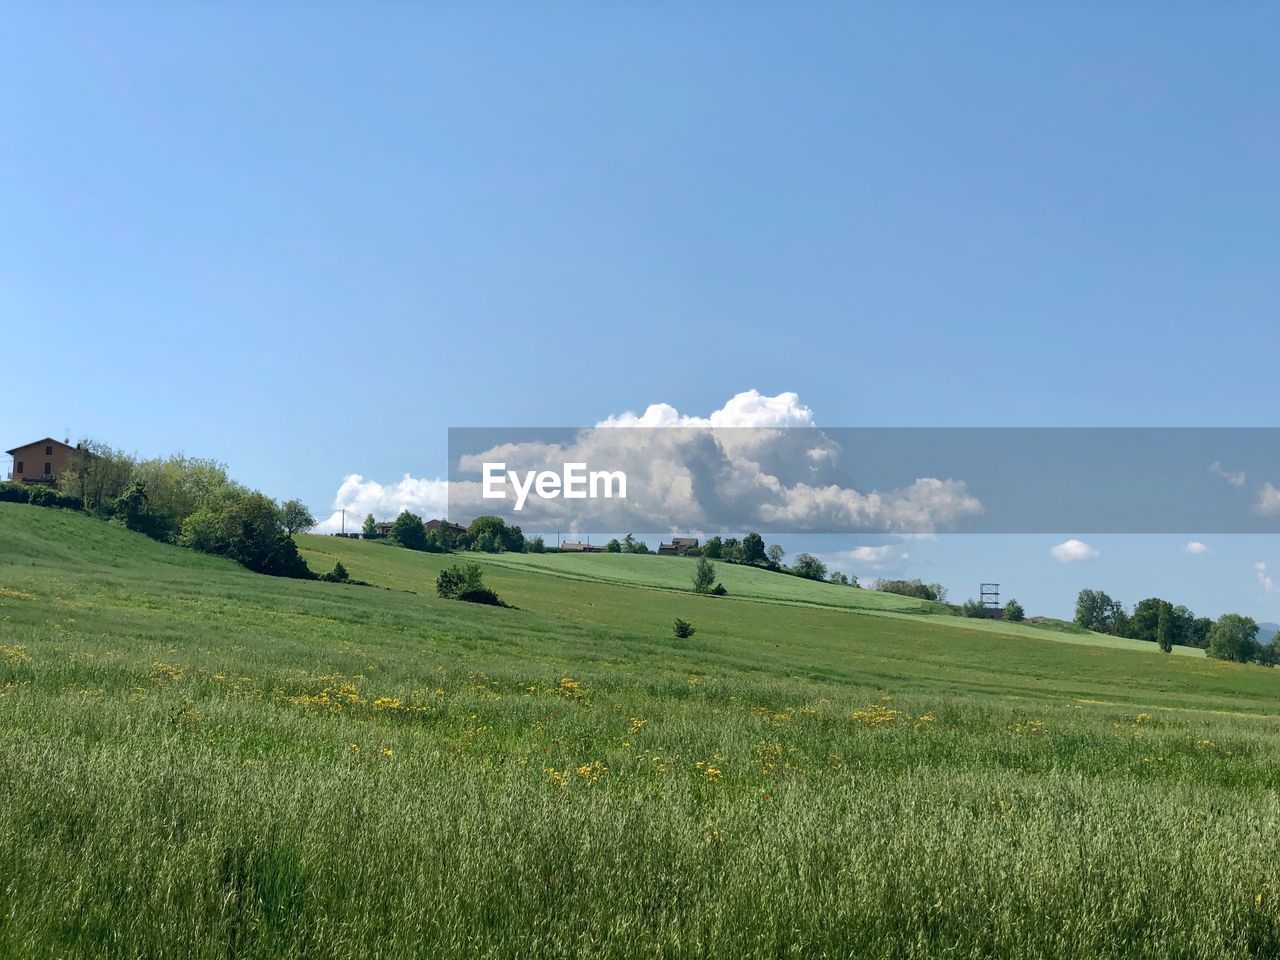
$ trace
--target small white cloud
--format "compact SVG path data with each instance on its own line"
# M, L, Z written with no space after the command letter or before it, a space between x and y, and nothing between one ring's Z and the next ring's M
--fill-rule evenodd
M1100 555L1098 551L1086 543L1077 539L1070 539L1051 548L1050 555L1059 562L1068 563L1095 559Z
M1233 486L1238 488L1243 487L1246 481L1246 474L1242 471L1231 471L1224 469L1219 461L1214 461L1209 467L1210 472L1220 477Z
M1211 548L1202 542L1192 541L1185 545L1184 550L1187 553L1193 555L1201 555L1211 553Z
M1262 488L1254 508L1257 513L1267 516L1280 514L1280 490L1270 482L1266 482Z
M1267 564L1260 561L1254 564L1258 582L1265 592L1270 593L1280 592L1280 589L1269 574Z

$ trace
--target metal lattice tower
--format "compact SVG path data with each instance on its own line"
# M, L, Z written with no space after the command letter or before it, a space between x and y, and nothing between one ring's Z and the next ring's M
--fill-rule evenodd
M999 593L999 583L980 583L980 600L983 607L989 609L998 609L1000 606Z

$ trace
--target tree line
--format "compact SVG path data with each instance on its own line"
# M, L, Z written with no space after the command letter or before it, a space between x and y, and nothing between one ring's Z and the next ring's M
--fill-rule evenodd
M1129 613L1124 605L1101 590L1085 589L1078 593L1074 621L1077 625L1095 632L1155 643L1168 654L1176 645L1204 649L1209 657L1239 662L1255 662L1270 666L1275 666L1276 654L1273 644L1258 642L1258 624L1252 618L1236 613L1225 614L1217 619L1197 616L1188 608L1157 597L1141 600Z
M0 483L0 499L78 510L121 525L156 540L231 558L254 571L271 575L309 579L316 577L299 554L292 535L315 526L314 518L303 504L295 499L282 504L233 480L222 462L179 455L144 460L93 439L80 442L80 454L58 478L56 489L22 484Z

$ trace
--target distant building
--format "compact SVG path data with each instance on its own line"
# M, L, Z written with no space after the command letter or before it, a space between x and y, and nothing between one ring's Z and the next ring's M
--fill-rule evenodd
M81 455L80 448L47 437L6 451L13 459L13 466L7 479L28 483L54 484L64 471L75 463Z
M430 533L437 530L442 526L446 527L451 535L455 537L466 534L467 528L455 523L451 523L444 519L433 519L424 524L425 533Z
M598 553L605 551L602 546L588 543L578 542L566 542L560 543L560 551L567 552Z
M678 555L689 549L697 549L699 545L699 538L685 537L673 537L670 543L659 543L658 554L663 555Z

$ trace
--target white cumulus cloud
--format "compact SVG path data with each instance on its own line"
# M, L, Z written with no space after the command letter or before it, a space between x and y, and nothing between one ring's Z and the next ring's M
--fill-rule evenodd
M1050 550L1050 555L1059 562L1068 563L1096 559L1100 554L1097 550L1081 540L1075 539L1070 539L1054 546Z
M478 475L484 463L505 462L507 470L547 469L574 462L626 473L628 498L573 500L530 497L513 520L544 529L666 531L695 533L740 529L811 531L881 530L907 533L945 529L983 512L983 505L958 478L919 477L899 487L882 490L855 490L837 463L840 446L815 426L814 414L792 391L769 396L752 389L737 394L708 416L688 416L665 402L610 417L560 443L510 442L459 457L458 469ZM390 519L404 508L429 518L450 512L450 519L463 521L514 501L485 500L479 480L425 480L406 475L398 482L385 485L353 473L342 482L333 507L347 509L347 530L370 512L379 520ZM329 517L317 529L334 532L339 520Z
M1186 544L1184 548L1185 552L1192 555L1201 555L1211 553L1211 548L1205 544L1197 541L1191 541Z
M1255 506L1255 512L1267 516L1280 514L1280 490L1270 482L1266 482L1262 488Z
M406 473L399 481L388 484L366 479L359 474L350 474L344 479L335 496L332 513L315 528L318 533L338 533L342 526L342 508L346 510L345 526L347 532L358 532L366 515L371 514L379 521L392 519L406 509L426 519L445 517L447 505L448 485L446 480L415 478Z

